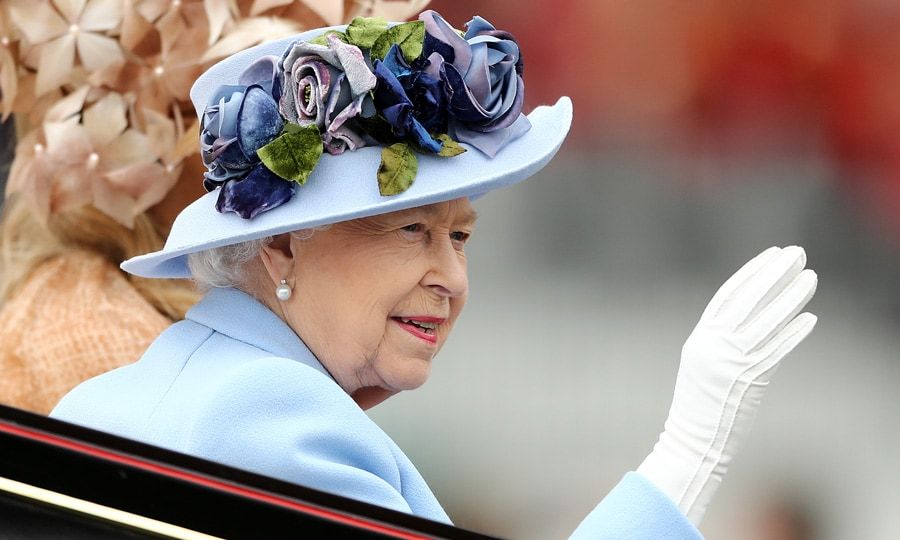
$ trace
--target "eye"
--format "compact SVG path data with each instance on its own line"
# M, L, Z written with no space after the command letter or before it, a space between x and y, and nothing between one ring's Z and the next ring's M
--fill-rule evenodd
M417 241L421 239L423 234L426 232L426 227L421 223L414 223L400 227L397 231L401 237L409 241Z
M462 246L467 242L471 235L469 233L462 231L455 231L450 233L450 237L452 242L457 245Z

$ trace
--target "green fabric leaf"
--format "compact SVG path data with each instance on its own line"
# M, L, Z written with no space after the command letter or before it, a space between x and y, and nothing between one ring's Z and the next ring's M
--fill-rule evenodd
M283 179L297 182L302 185L306 182L323 152L323 145L318 129L315 125L303 126L298 126L288 123L282 134L258 150L257 154L268 169Z
M406 143L397 143L382 149L382 160L378 172L379 191L382 196L396 195L404 192L413 184L417 171L418 165L415 153Z
M371 49L378 38L384 33L388 26L387 21L379 17L358 17L353 19L346 29L347 42L360 48Z
M425 26L423 21L413 21L394 26L383 32L374 43L371 49L371 55L373 59L383 60L387 55L392 45L398 44L406 60L410 63L422 54L425 34Z
M434 137L443 143L441 150L439 151L437 155L443 157L453 157L466 152L466 149L460 145L457 141L453 140L448 134L440 134Z
M348 42L348 37L344 33L335 30L331 30L324 33L309 41L309 43L317 45L326 46L328 45L326 40L327 36L332 34L337 35L340 40L344 42Z

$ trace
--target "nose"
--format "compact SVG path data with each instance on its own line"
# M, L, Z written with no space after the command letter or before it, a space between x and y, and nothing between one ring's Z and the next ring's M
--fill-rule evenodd
M423 285L440 296L449 298L467 295L468 283L466 258L463 253L454 248L449 236L438 241L434 239L429 244L429 267L423 279Z

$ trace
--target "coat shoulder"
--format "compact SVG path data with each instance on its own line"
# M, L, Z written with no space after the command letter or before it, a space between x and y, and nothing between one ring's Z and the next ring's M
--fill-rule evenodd
M214 390L202 404L186 452L230 465L318 489L410 513L408 502L402 497L402 472L389 438L331 378L311 367L288 358L268 357L232 369L217 381Z

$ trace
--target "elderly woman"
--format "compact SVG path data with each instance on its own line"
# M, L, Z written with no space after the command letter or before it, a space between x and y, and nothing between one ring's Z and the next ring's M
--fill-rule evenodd
M160 336L138 362L87 381L64 398L52 416L438 521L449 520L423 479L403 453L363 412L394 394L421 386L464 306L468 291L465 248L477 219L470 200L489 191L528 178L546 164L560 147L572 120L569 99L522 116L522 64L515 39L476 16L461 33L433 12L424 12L419 21L390 26L378 20L360 19L335 31L314 31L240 52L204 73L191 93L205 126L200 136L209 193L182 211L163 250L129 260L122 268L137 275L162 278L191 276L210 291L185 317ZM779 361L811 331L816 317L800 312L815 290L816 278L799 247L769 249L748 263L717 292L684 348L672 408L659 442L637 471L628 473L576 530L575 536L613 538L698 538L696 526L748 430L770 378Z

